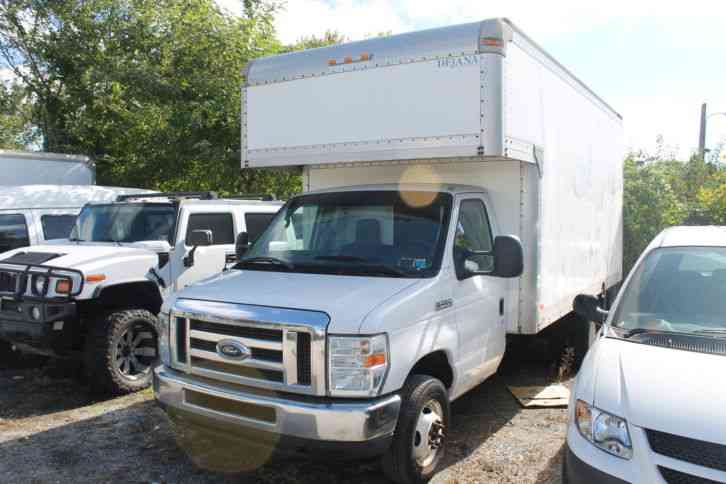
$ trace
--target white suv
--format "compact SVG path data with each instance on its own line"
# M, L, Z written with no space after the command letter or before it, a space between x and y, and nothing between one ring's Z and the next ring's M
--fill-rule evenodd
M726 374L726 227L677 227L665 231L652 242L634 268L610 312L600 309L594 296L579 296L575 303L575 310L587 319L604 323L594 344L585 359L573 387L564 471L565 482L633 483L726 482L726 393L723 382Z
M67 241L6 252L0 260L0 337L21 350L56 356L82 359L91 384L96 389L115 394L138 390L150 384L152 365L157 356L158 313L164 298L194 282L221 272L236 261L235 243L238 236L244 234L244 240L252 239L264 229L281 206L280 202L243 199L219 199L212 192L129 195L120 197L113 203L91 204L84 207Z

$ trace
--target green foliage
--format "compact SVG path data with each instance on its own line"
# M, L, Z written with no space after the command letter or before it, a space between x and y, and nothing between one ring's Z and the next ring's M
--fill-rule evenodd
M21 85L11 83L4 83L0 81L0 149L19 150L35 142L34 135L35 133L30 123L30 105L26 100L25 92Z
M99 183L166 189L214 189L223 194L267 190L285 196L300 189L299 175L288 172L245 172L240 175L240 74L249 59L281 51L274 34L273 17L276 5L262 0L245 0L243 17L227 15L211 0L26 0L0 4L0 56L13 68L33 98L32 120L42 133L46 151L88 154L97 161Z
M713 163L707 163L697 157L693 157L687 162L670 159L653 159L643 162L637 162L634 155L630 155L624 162L624 256L623 265L625 271L629 271L639 256L653 238L665 228L675 225L699 225L726 224L726 171Z

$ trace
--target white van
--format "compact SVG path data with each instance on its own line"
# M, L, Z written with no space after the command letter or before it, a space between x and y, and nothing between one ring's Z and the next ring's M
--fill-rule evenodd
M0 188L0 253L22 247L41 244L51 240L68 238L77 216L83 206L90 202L110 202L115 200L118 195L144 193L149 191L138 189L94 186L90 185L25 185L23 186L9 186Z
M679 227L666 230L651 243L631 273L611 310L607 312L599 308L597 299L591 296L578 296L574 307L583 318L604 323L596 341L583 362L572 390L563 483L596 482L605 484L636 483L705 483L726 482L726 395L723 384L726 364L726 227Z

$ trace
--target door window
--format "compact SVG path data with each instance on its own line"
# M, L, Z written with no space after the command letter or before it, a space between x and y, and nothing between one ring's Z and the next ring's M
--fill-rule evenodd
M457 224L454 245L454 254L457 273L461 276L467 272L480 271L492 271L494 260L492 253L493 245L490 225L484 203L477 199L468 199L461 202ZM473 254L472 251L481 252L488 252L488 254Z
M24 214L4 214L0 216L0 252L4 252L18 248L30 245L27 225Z
M41 216L41 223L45 240L61 239L65 239L69 237L78 216L65 214L63 215L45 215Z
M262 233L267 227L274 217L275 217L276 213L246 213L245 218L246 230L248 234L250 242L254 242Z
M210 230L212 233L212 245L216 245L235 244L235 239L233 217L231 213L209 213L205 214L191 214L189 217L186 236L186 245L191 246L190 241L190 237L193 231L198 230Z

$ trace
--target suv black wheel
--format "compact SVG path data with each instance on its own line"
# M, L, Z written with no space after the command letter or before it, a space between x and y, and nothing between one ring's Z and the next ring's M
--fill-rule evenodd
M158 354L157 347L160 324L157 318L150 311L137 309L111 311L98 318L89 330L85 348L85 367L91 387L98 392L115 395L128 393L140 390L149 386L151 382L152 372Z
M382 460L383 469L388 478L395 482L404 484L426 482L431 479L445 454L446 446L446 436L450 422L450 405L446 388L440 380L426 375L412 375L408 380L401 394L402 402L400 413L391 448L384 456Z

